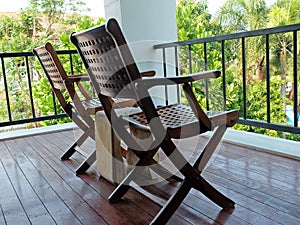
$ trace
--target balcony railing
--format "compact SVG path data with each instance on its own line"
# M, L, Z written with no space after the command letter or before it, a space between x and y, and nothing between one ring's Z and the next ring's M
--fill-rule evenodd
M181 75L181 71L184 66L181 64L184 60L188 68L189 72L193 72L196 67L193 60L194 46L202 45L203 52L201 53L204 64L203 69L209 69L211 55L210 46L215 43L220 46L220 55L219 59L221 67L212 69L220 69L222 72L222 94L224 102L223 107L224 111L228 107L226 103L228 96L226 85L228 85L229 60L226 54L230 53L234 53L232 49L225 49L228 42L236 41L240 47L242 91L243 95L241 105L241 117L237 123L246 125L299 134L300 132L298 121L299 91L298 87L299 83L299 37L300 24L292 25L239 33L179 42L166 43L153 46L156 49L162 51L162 64L164 76L168 77L167 61L169 61L168 57L172 57L172 60L175 64L176 76ZM52 95L53 101L53 112L46 115L37 115L39 108L33 96L33 86L37 81L34 80L32 70L33 65L29 64L33 61L33 54L28 52L22 53L0 53L1 67L2 74L0 74L0 90L2 94L0 96L0 107L6 109L6 113L0 120L0 127L22 124L66 117L66 114L57 112L54 95ZM288 68L292 76L292 85L294 96L292 103L292 124L280 124L272 122L271 115L271 103L272 99L271 86L271 69L270 64L271 58L271 39L283 34L289 34L290 39L289 42L291 51L291 63L292 67ZM246 50L247 40L251 38L264 38L265 78L264 83L265 85L266 117L265 121L254 119L249 115L247 101L247 63L247 52ZM7 70L7 61L14 58L18 58L24 71L22 79L26 82L26 92L28 92L29 100L27 108L32 111L22 118L15 118L11 103L15 93L12 87L15 84L8 78L15 75ZM74 50L72 51L58 51L59 55L69 56L70 74L74 73L73 56L78 53ZM205 95L209 97L209 82L206 82ZM181 59L182 55L178 53L183 49L186 53L186 59ZM206 100L206 108L210 109L210 102L208 98ZM173 55L167 54L170 48ZM199 52L196 56L199 58ZM15 71L17 74L21 71Z
M164 76L168 77L168 64L171 60L175 64L176 76L180 75L181 61L184 61L187 66L190 73L194 72L195 63L194 58L203 58L203 69L207 70L209 67L209 58L212 51L209 51L209 46L220 46L219 50L220 54L220 69L222 72L222 94L224 98L224 103L223 108L225 111L227 107L226 103L227 97L226 85L228 85L227 79L228 69L228 65L233 64L226 57L226 53L237 53L232 49L226 48L228 42L234 41L238 43L240 48L240 66L242 85L242 91L243 95L242 99L241 116L238 123L251 126L293 133L300 134L299 123L299 112L300 108L299 101L299 68L300 59L298 58L299 52L299 36L300 24L291 25L238 33L198 39L160 44L154 46L154 49L158 49L162 50L163 69ZM287 68L291 74L293 94L291 116L292 124L279 124L271 121L271 70L270 66L271 60L271 51L274 51L274 46L271 50L271 39L280 39L280 35L287 40L286 36L289 36L288 41L283 39L280 43L284 46L278 46L282 48L286 47L291 59L291 68ZM257 96L259 98L265 96L266 105L266 109L265 113L266 117L265 121L250 118L253 115L249 115L247 103L247 78L247 66L250 66L247 60L246 41L254 37L264 45L263 59L265 59L265 95ZM205 92L205 96L209 96L208 82L206 82ZM195 52L195 46L202 45L201 52ZM206 107L209 111L210 105L208 97L206 100ZM184 54L180 54L183 48ZM282 91L279 88L278 92ZM209 69L216 69L215 67Z
M68 116L64 113L59 113L58 111L54 93L52 93L52 106L48 107L53 109L53 112L47 113L47 115L38 115L39 107L38 103L34 100L33 91L33 85L38 81L34 78L35 76L33 71L36 60L33 59L34 55L30 52L18 52L14 53L0 53L1 67L2 74L0 74L0 105L3 112L6 111L0 120L0 127L5 127L15 125L22 125L30 123L63 118ZM21 81L23 88L26 92L25 97L30 100L24 104L28 105L12 109L12 103L18 100L15 95L17 95L21 88L19 84ZM58 51L58 55L64 55L69 57L70 73L73 74L73 55L78 53L74 50L66 51ZM19 111L26 108L26 115L22 116L22 112ZM16 113L21 113L21 115L15 116ZM29 108L30 112L27 112Z

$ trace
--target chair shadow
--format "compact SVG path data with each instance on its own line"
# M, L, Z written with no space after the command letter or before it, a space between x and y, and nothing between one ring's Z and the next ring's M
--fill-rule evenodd
M215 221L212 225L226 224L227 220L231 217L233 212L234 212L235 208L236 207L231 207L233 208L224 209L220 210L220 211L214 220Z

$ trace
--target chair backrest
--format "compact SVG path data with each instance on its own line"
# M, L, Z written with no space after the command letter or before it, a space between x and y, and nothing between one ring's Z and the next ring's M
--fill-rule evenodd
M64 81L67 77L66 71L64 69L53 47L50 43L46 43L45 46L37 47L33 49L33 53L37 56L50 82L53 89L56 89L61 90L66 89L64 82Z
M49 81L53 91L57 98L60 104L66 113L70 116L72 116L72 112L70 104L67 101L64 95L64 90L66 90L67 89L64 82L64 79L66 79L67 75L62 65L61 64L60 60L59 60L55 51L50 43L46 43L44 46L36 47L33 50L34 55L36 55L45 73L45 74Z
M73 33L70 38L72 43L76 46L96 91L101 94L110 97L120 97L136 99L132 85L132 81L141 78L141 76L132 56L125 39L119 26L115 19L110 19L106 25L97 26L79 33Z
M96 92L101 102L106 115L112 126L118 134L125 142L129 146L133 148L134 144L130 137L127 138L127 131L124 127L123 121L119 117L114 109L113 97L134 99L143 111L152 130L160 130L155 134L159 135L165 131L160 120L151 120L158 117L155 107L147 89L136 86L134 81L141 79L141 75L131 53L117 21L114 19L109 19L106 24L94 27L78 33L71 34L70 38L71 42L75 45L86 69Z
M84 124L89 124L89 127L93 127L94 122L85 108L82 104L78 95L76 92L74 83L66 82L68 80L68 76L61 62L58 57L56 52L52 45L48 42L43 46L37 47L33 49L33 52L37 57L44 70L46 76L51 84L52 90L57 98L61 106L68 115L82 130L86 130L86 125ZM78 112L85 122L83 123L81 119L76 115ZM73 105L75 106L77 113L73 113L74 109ZM80 90L80 85L77 85L79 88Z

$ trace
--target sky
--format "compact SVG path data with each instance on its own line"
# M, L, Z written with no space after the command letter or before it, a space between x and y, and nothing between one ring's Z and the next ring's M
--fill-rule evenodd
M1 12L17 12L20 8L24 8L27 6L28 2L27 0L1 0L0 9ZM91 9L92 10L88 13L87 14L92 16L103 17L104 17L104 0L81 0L86 3L87 7Z
M16 12L21 8L25 8L27 5L27 0L1 0L0 9L0 11L7 12ZM87 7L91 9L91 11L87 14L92 16L103 17L104 17L104 0L81 0L86 3ZM210 13L214 15L214 14L219 7L223 5L226 0L208 0L208 8ZM276 0L266 0L266 2L267 6L268 6L272 5L275 1Z

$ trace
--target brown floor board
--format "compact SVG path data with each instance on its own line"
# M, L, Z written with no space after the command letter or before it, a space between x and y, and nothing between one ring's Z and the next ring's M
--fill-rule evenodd
M0 188L1 192L0 193L1 218L0 221L4 221L3 225L4 224L18 225L19 224L29 225L31 223L30 222L22 205L10 181L8 176L7 175L5 166L7 166L3 164L3 161L9 161L9 158L8 160L7 156L5 160L1 159L0 170L0 178L1 176ZM1 149L1 154L2 156L3 152Z
M59 174L61 178L65 180L70 187L79 195L83 197L81 201L85 201L92 207L98 210L96 212L100 214L110 224L114 223L115 224L119 224L118 221L122 222L127 221L130 225L130 221L118 211L111 207L109 207L107 199L104 199L101 195L88 185L83 180L76 176L74 172L77 165L76 165L69 160L62 162L50 153L44 153L44 154L48 163L52 165L55 171Z
M255 189L283 200L291 203L300 205L300 197L299 193L295 190L297 186L291 182L287 183L276 179L271 178L265 175L259 174L255 172L249 171L246 173L243 172L243 169L239 168L235 165L231 164L224 164L223 161L217 160L213 167L211 167L207 170L213 173L222 175L223 172L224 176L228 176L228 174L232 175L232 180L241 183L250 188Z
M88 206L82 199L81 196L76 193L69 185L65 180L61 178L60 174L55 172L54 168L63 164L59 163L52 165L46 160L46 157L42 158L37 152L42 148L31 148L30 151L27 148L26 154L36 168L39 169L40 173L47 181L51 187L61 200L73 213L73 217L77 217L80 223L92 224L96 223L103 224L107 224L101 217L97 215L93 208ZM20 145L22 146L26 146L26 142L21 142ZM34 145L34 142L30 142Z
M149 217L148 213L139 209L141 208L137 206L132 202L127 202L127 204L116 204L118 205L114 206L111 204L107 207L106 208L110 207L111 213L117 208L118 208L118 212L115 212L115 214L120 214L120 212L126 216L118 219L120 222L124 223L124 219L126 222L126 218L131 218L133 219L135 224L144 224L147 218L149 222L150 221L152 217ZM111 192L112 192L113 188L108 188L104 186L97 194L97 196L93 196L92 198L97 198L100 196L98 195L104 196L103 200L108 203L107 199ZM80 195L84 196L87 192L89 196L92 190L89 191L87 187L86 186L86 182L82 184L87 188L84 189L80 188L80 184L78 187L78 181L76 180L74 184L71 184L78 192ZM63 171L57 171L59 174L67 179L71 176L74 176L74 172L69 173L71 170L67 171L61 170ZM99 186L99 180L100 179L96 178L97 186ZM111 186L111 184L106 184L106 186ZM105 191L103 190L109 189L109 191ZM108 215L110 214L105 213L104 214L104 215ZM134 208L133 209L135 208L135 211L130 209ZM128 220L127 224L131 223ZM134 213L135 214L132 214L132 210ZM116 217L116 215L113 216ZM82 191L84 192L83 194Z
M0 224L10 225L29 224L85 224L89 225L98 224L110 224L114 225L129 224L148 224L173 192L178 184L166 182L156 184L144 189L138 188L139 192L132 187L120 202L110 204L107 199L114 189L113 185L98 175L95 164L84 175L76 176L75 171L83 160L81 154L74 154L69 160L61 161L60 157L73 142L80 132L77 128L73 130L32 136L4 141L0 141L0 190L6 190L0 192ZM300 162L288 158L257 151L223 142L215 158L203 174L216 188L236 202L236 208L230 211L225 211L213 203L196 190L192 190L169 221L169 225L194 224L214 224L239 225L282 224L287 225L300 224L300 172ZM207 139L200 137L194 144L189 140L181 143L187 158L194 158L195 146L200 147ZM93 150L95 143L90 139L82 148L88 152Z
M258 191L248 188L245 186L232 182L228 182L228 180L224 178L214 174L210 174L208 180L214 183L214 186L223 193L233 199L237 204L254 211L257 215L261 215L268 218L272 220L274 224L280 223L285 224L285 223L290 224L299 224L300 220L294 216L282 211L278 208L274 208L267 203L272 197L267 195L261 194L260 195ZM285 204L284 202L281 204Z

